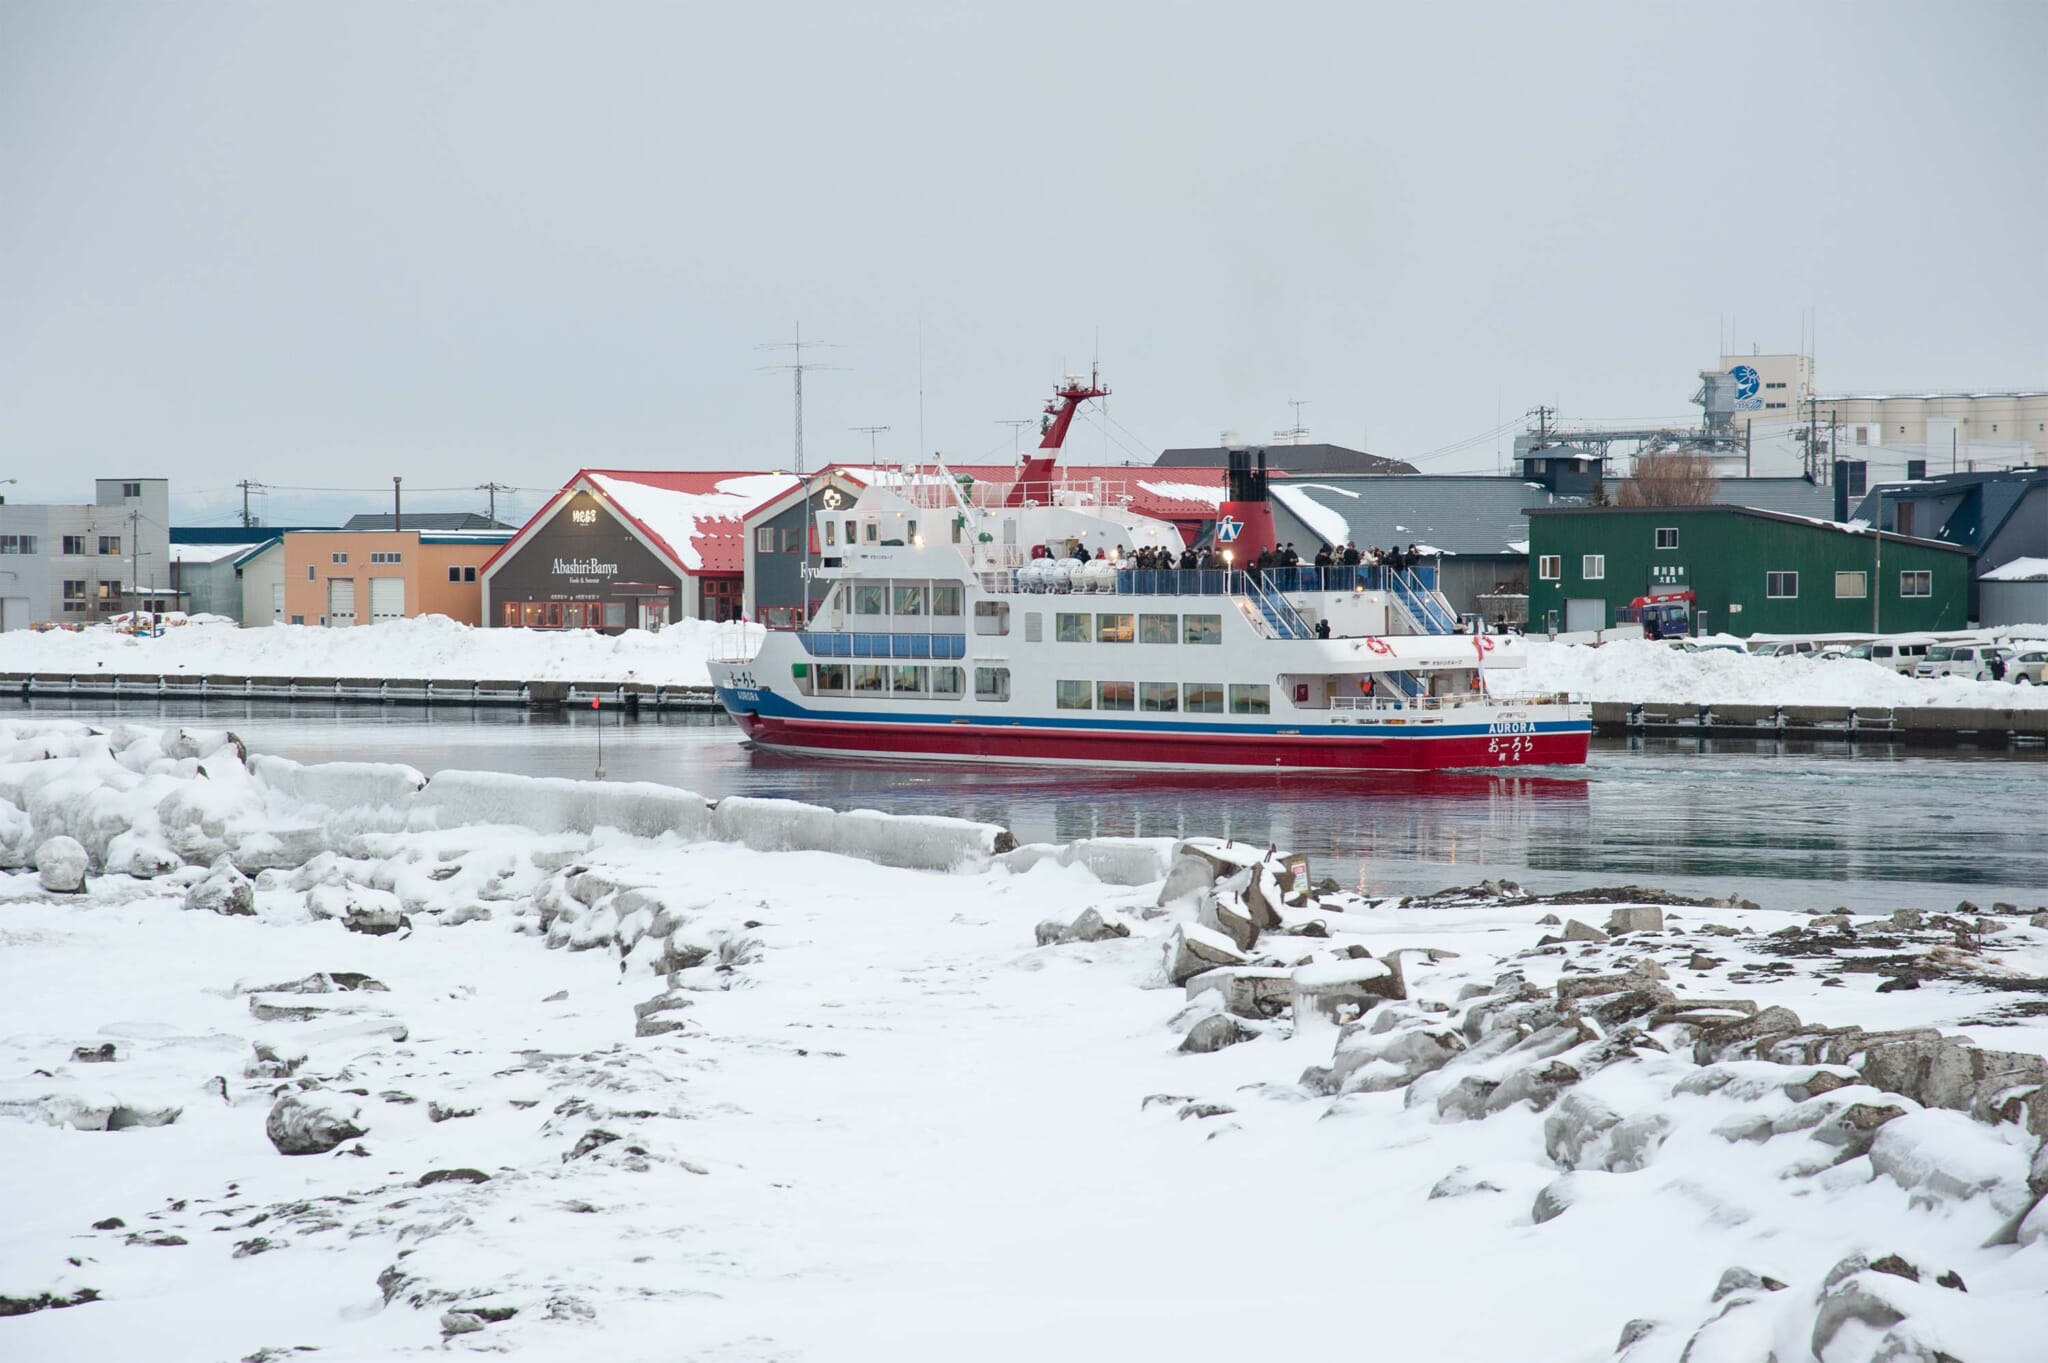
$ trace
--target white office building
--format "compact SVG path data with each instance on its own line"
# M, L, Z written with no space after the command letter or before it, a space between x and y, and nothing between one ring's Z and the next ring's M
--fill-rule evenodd
M38 624L80 624L134 609L176 609L170 562L168 480L160 478L104 478L96 480L94 502L83 505L46 505L0 502L0 631L22 630Z

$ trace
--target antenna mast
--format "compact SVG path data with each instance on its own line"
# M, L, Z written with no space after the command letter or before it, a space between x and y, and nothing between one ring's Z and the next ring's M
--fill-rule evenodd
M876 440L879 434L891 431L891 427L887 425L852 426L849 430L860 433L867 433L870 437L871 453L870 464L875 464L877 459L876 448Z
M802 357L804 349L839 348L826 343L801 341L800 324L796 327L793 342L764 344L757 349L792 351L792 362L785 364L762 366L763 370L779 370L791 372L794 380L794 471L801 477L805 472L804 439L804 374L809 371L841 368L837 366L803 362Z
M1301 410L1310 400L1289 399L1289 404L1294 410L1294 419L1292 427L1274 432L1276 441L1292 444L1301 444L1303 438L1309 433L1309 429L1302 423Z

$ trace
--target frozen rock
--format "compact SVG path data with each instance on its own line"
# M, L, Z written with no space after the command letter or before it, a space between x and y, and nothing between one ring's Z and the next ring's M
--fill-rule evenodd
M1561 1169L1568 1171L1581 1167L1598 1167L1598 1154L1604 1150L1608 1131L1621 1122L1621 1115L1610 1106L1584 1093L1576 1092L1566 1095L1546 1118L1544 1124L1545 1154Z
M1295 996L1294 1014L1297 1027L1308 1021L1323 1019L1342 1023L1353 1020L1380 1002L1407 998L1403 973L1398 958L1391 961L1352 959L1298 967L1292 973Z
M1196 975L1215 967L1246 964L1246 958L1226 936L1197 924L1181 924L1176 926L1165 942L1163 951L1167 979L1174 985L1184 985Z
M272 1108L266 1121L266 1135L281 1154L298 1155L326 1153L346 1141L367 1134L357 1123L361 1112L358 1105L341 1097L317 1090L284 1095Z
M1637 1318L1629 1321L1623 1327L1615 1350L1617 1354L1624 1353L1636 1344L1660 1328L1660 1322L1646 1318Z
M1214 884L1215 868L1208 859L1180 850L1175 855L1169 868L1156 903L1163 908L1181 899L1204 893Z
M1541 1188L1534 1200L1531 1211L1532 1221L1536 1224L1543 1224L1563 1214L1572 1204L1580 1193L1581 1186L1577 1175L1568 1173Z
M1930 1109L1909 1113L1881 1125L1868 1151L1874 1170L1914 1195L1916 1201L1964 1201L1982 1195L2001 1212L2010 1216L2024 1209L2031 1197L2028 1188L2028 1157L2024 1150L2005 1139L1998 1130L1953 1111Z
M1608 934L1643 931L1661 931L1664 925L1664 916L1661 909L1651 906L1623 906L1611 911L1605 929Z
M55 893L79 893L85 888L88 859L85 847L76 838L60 835L45 840L36 847L33 861L43 889Z
M1226 1013L1217 1013L1201 1018L1189 1031L1179 1049L1187 1053L1212 1053L1254 1038L1258 1034L1236 1018Z
M1467 1047L1462 1035L1444 1026L1422 1026L1383 1034L1355 1033L1340 1040L1332 1064L1332 1078L1341 1093L1378 1092L1406 1086L1423 1074L1439 1069Z
M1829 1284L1822 1296L1810 1339L1813 1358L1826 1358L1828 1348L1844 1327L1853 1323L1875 1335L1881 1335L1905 1319L1905 1312L1893 1304L1884 1282L1885 1275L1866 1271L1853 1273Z
M1079 942L1093 942L1106 939L1128 937L1131 931L1125 924L1108 922L1098 910L1090 908L1083 911L1069 924L1062 924L1055 920L1048 920L1039 924L1037 930L1037 940L1039 945Z
M1773 1278L1761 1275L1741 1266L1735 1266L1725 1270L1718 1282L1710 1300L1718 1302L1737 1292L1772 1291L1782 1290L1786 1284Z
M1228 938L1239 952L1249 952L1256 945L1260 931L1252 910L1241 895L1220 887L1202 897L1198 918L1202 925Z
M185 863L153 830L133 829L116 836L109 842L103 867L108 874L123 874L146 880L158 878L177 870Z
M229 916L246 916L256 914L254 885L241 871L223 859L215 865L204 878L190 888L183 903L186 910L201 910Z
M1482 1192L1502 1192L1500 1185L1474 1175L1468 1166L1459 1165L1446 1174L1433 1185L1428 1195L1430 1200L1460 1197Z
M1276 1017L1292 1009L1294 995L1291 971L1275 968L1232 966L1208 970L1190 979L1186 984L1187 998L1191 1001L1212 990L1221 995L1225 1011L1244 1018L1267 1019Z
M440 1327L444 1337L450 1337L484 1330L486 1323L481 1316L471 1312L456 1310L443 1312L440 1318Z
M1600 944L1611 941L1608 933L1576 919L1571 919L1565 924L1561 936L1566 941Z
M1600 1166L1611 1172L1622 1173L1640 1170L1649 1164L1674 1126L1671 1118L1660 1113L1639 1113L1623 1120L1610 1134L1607 1155Z
M1981 1120L2017 1119L2024 1121L2034 1136L2048 1135L2048 1102L2037 1097L2048 1084L2048 1060L2037 1054L1983 1050L1962 1039L1928 1031L1882 1040L1873 1038L1863 1045L1862 1072L1866 1083L1910 1098L1924 1106L1967 1112Z

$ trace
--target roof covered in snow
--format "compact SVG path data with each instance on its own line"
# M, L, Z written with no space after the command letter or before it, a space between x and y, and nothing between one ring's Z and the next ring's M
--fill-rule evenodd
M2048 581L2048 558L2032 557L2020 557L1980 574L1980 580L2001 582Z
M579 476L654 542L654 546L686 573L738 573L744 570L744 520L755 508L796 488L801 480L794 474L774 472L739 473L588 470Z
M184 544L174 543L169 546L169 561L178 564L209 564L236 557L268 541L261 539L237 543L209 544Z

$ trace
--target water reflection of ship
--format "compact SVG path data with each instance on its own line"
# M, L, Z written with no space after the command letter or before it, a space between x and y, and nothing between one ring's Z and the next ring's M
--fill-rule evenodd
M1323 873L1353 884L1360 868L1382 858L1470 866L1475 880L1491 874L1488 865L1526 866L1534 843L1575 833L1586 823L1590 783L1582 776L1450 771L1329 775L1234 773L1113 772L1082 769L933 767L919 762L878 763L835 763L831 804L856 804L869 792L895 810L950 814L1009 827L1022 842L1067 841L1079 838L1220 836L1309 855ZM806 799L820 772L817 759L756 752L750 760L757 773L787 774L789 798Z

